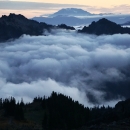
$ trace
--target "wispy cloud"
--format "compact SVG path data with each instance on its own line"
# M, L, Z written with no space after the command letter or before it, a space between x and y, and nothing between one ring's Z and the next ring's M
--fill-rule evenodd
M28 2L14 1L0 1L0 9L8 9L21 10L25 9L29 10L33 10L35 9L39 10L44 9L49 10L53 8L53 9L57 8L55 9L60 8L75 7L82 7L80 8L85 7L87 7L83 5L69 4L61 4L47 3L33 2Z

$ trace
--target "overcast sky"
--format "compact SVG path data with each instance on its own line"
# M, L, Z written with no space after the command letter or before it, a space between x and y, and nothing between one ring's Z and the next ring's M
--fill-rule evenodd
M122 14L130 13L130 1L128 0L122 0L118 1L116 0L112 1L112 0L107 1L101 0L97 2L95 2L95 0L86 1L82 0L78 1L70 0L63 1L59 0L27 0L29 1L21 0L14 1L6 0L0 0L0 16L4 14L8 15L10 13L15 13L19 14L19 13L24 15L29 18L36 16L39 16L43 14L48 14L53 13L60 9L65 8L73 8L71 7L81 8L92 13L124 13Z

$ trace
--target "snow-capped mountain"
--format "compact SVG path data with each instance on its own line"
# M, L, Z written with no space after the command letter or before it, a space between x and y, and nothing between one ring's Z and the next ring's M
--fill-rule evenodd
M64 8L66 9L62 9L52 14L46 16L48 17L45 17L45 15L41 15L40 17L33 17L32 19L37 21L40 22L44 22L48 24L56 25L61 24L65 24L69 26L80 26L85 25L85 26L89 24L94 21L97 21L102 18L105 18L109 20L118 24L127 23L125 22L130 21L130 14L121 14L105 13L93 14L84 10L76 8Z
M38 21L39 22L44 22L48 24L56 25L61 24L65 24L69 26L76 26L87 25L94 21L97 21L102 18L105 18L109 20L118 24L126 23L126 21L130 21L130 15L117 15L109 16L105 15L107 16L93 16L86 18L79 18L71 16L70 17L66 16L62 16L50 17L35 17L31 19Z
M49 17L63 16L89 16L94 15L84 10L76 8L64 8L66 9L62 9L57 12L53 14L49 15Z

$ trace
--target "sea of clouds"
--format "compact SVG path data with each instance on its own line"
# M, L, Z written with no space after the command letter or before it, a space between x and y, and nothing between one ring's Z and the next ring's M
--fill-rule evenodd
M25 102L31 102L35 96L49 96L53 91L64 94L69 96L83 104L90 107L96 105L109 105L114 106L118 101L129 97L130 87L129 89L130 81L130 73L130 35L126 34L106 35L99 36L83 34L78 34L74 31L57 30L53 30L51 34L47 33L47 36L34 36L24 35L17 40L0 44L0 97L5 98L10 96L14 96L19 101L22 97Z

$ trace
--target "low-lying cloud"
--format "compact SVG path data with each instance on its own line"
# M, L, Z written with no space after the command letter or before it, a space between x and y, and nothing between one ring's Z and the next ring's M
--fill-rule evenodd
M20 38L14 41L0 44L0 93L1 97L15 96L18 100L22 97L27 101L31 101L34 97L39 95L44 97L44 95L49 96L53 90L54 91L59 92L72 97L73 99L78 101L86 106L90 106L99 104L112 105L117 101L126 98L130 98L128 93L130 90L129 86L130 84L129 78L130 54L130 35L126 34L120 35L122 34L110 35L106 36L106 35L99 36L83 34L78 34L74 31L59 30L58 32L53 31L53 34L48 34L48 36L28 36L24 35Z

